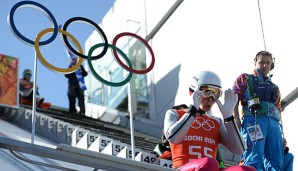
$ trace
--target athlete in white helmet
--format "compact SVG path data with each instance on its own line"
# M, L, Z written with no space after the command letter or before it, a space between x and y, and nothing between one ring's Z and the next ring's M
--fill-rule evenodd
M232 113L235 105L237 103L238 97L231 88L225 91L224 105L218 100L222 93L221 87L221 80L216 73L209 71L202 71L194 75L189 90L192 103L190 105L188 109L177 110L172 108L165 113L164 126L165 135L170 144L172 155L173 169L192 171L192 170L201 171L215 171L219 170L219 165L216 159L218 144L220 143L229 149L233 154L242 154L244 150L243 140L235 123L234 118ZM205 114L211 109L211 108L215 102L216 102L225 121L218 117ZM255 170L254 168L247 166L234 166L229 170Z

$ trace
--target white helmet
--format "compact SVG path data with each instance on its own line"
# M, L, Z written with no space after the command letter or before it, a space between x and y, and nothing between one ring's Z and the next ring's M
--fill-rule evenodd
M193 76L190 87L192 90L196 90L197 87L206 86L204 85L214 86L220 88L222 87L221 82L221 81L218 75L213 72L209 71L201 71L199 72Z

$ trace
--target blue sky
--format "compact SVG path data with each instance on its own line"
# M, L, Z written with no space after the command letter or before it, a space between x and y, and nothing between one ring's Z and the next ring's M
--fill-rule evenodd
M80 0L42 0L36 1L46 7L54 16L58 24L62 25L69 19L73 17L84 17L90 19L96 23L100 23L103 17L113 4L115 0L88 0L84 1ZM19 78L21 78L23 69L28 69L34 70L34 60L35 52L33 47L20 41L11 31L7 21L7 17L12 7L19 1L15 0L1 0L0 5L0 54L3 54L15 57L19 59ZM68 108L67 87L67 80L63 74L57 73L52 71L47 68L37 60L37 83L40 95L45 98L45 102L49 102L53 105ZM52 27L51 21L42 13L35 9L27 7L23 7L16 10L14 17L15 24L19 32L29 39L34 40L37 34L42 30L46 28ZM69 60L65 50L65 48L59 36L57 36L53 42L40 48L45 59L54 66L62 68L67 68L69 64ZM84 23L78 22L74 22L68 26L67 31L73 35L80 43L84 50L85 39L95 30L92 27ZM48 33L41 38L41 41L46 40L52 34Z

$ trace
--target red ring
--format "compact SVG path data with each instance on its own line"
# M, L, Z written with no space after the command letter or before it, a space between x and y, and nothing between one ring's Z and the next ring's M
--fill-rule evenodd
M132 68L130 68L123 63L120 59L115 49L112 49L114 56L119 64L120 65L126 70L133 73L138 74L143 74L147 73L153 69L155 62L155 57L152 49L148 43L144 39L137 35L129 32L124 32L115 36L113 40L113 45L116 46L116 43L119 38L125 36L131 36L136 38L142 42L147 47L151 54L152 58L152 60L150 65L147 69L141 70L136 70Z

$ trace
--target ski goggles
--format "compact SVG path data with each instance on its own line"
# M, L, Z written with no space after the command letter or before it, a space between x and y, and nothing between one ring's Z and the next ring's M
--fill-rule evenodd
M25 73L24 76L30 76L31 78L31 73Z
M200 90L204 92L205 94L206 95L202 98L207 98L212 97L214 101L218 100L221 95L222 95L222 92L221 88L216 87L212 86L200 86Z

